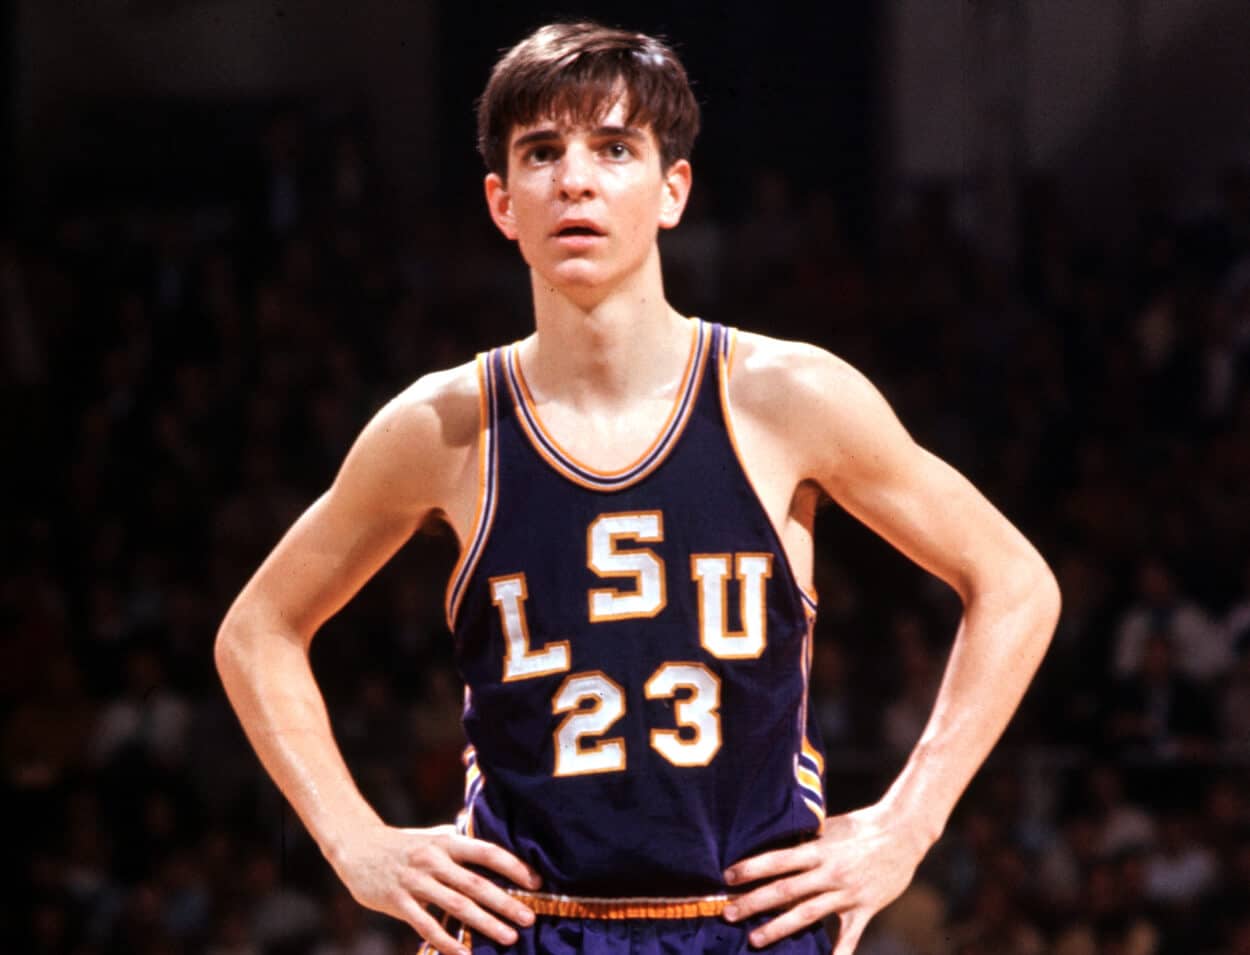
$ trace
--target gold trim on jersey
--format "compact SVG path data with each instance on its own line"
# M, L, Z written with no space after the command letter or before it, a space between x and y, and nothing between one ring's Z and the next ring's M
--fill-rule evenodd
M821 790L822 786L820 777L812 771L800 765L797 770L797 777L799 781L809 788L817 791Z
M510 894L533 910L536 915L569 918L604 919L675 919L720 916L731 899L727 894L698 897L662 898L611 898L579 897L508 889Z
M805 735L802 741L802 753L816 764L819 773L823 775L825 766L823 756L810 744Z
M803 685L798 727L799 735L799 751L795 758L795 773L805 805L813 812L822 824L825 818L823 782L824 759L807 738L807 724L810 688L810 677L813 657L814 627L816 616L814 607L805 604L807 624L804 635L801 668Z
M635 484L656 470L666 459L679 440L693 413L703 378L710 335L706 322L696 319L696 327L680 386L664 425L650 445L632 464L615 471L603 471L582 463L561 446L543 424L519 361L517 345L510 346L505 353L506 378L522 430L538 455L559 473L580 486L593 490L616 491Z
M493 522L498 487L497 428L497 401L494 388L494 378L490 367L491 353L480 353L476 358L479 390L478 479L478 493L472 530L465 541L447 584L444 603L445 615L449 630L454 632L456 616L470 577L484 549L485 539Z
M813 813L819 822L823 824L826 818L826 813L823 806L810 799L805 796L803 799L804 803Z
M471 837L475 835L474 818L475 806L484 786L485 777L477 763L475 748L470 743L463 752L462 761L466 768L463 806L456 816L456 827L458 832Z

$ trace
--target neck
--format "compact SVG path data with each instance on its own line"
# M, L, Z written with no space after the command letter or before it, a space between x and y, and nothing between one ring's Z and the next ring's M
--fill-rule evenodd
M665 391L685 367L691 332L689 322L669 305L664 297L657 250L653 250L644 267L606 294L596 289L556 289L534 273L532 279L536 334L523 343L520 356L534 388L548 396L563 395L576 403L613 404Z

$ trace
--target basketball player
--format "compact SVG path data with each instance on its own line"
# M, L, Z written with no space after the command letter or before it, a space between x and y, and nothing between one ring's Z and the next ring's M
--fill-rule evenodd
M964 478L915 444L869 381L826 351L681 316L665 301L656 234L679 223L692 184L689 156L699 117L684 71L669 48L650 37L583 24L543 27L498 62L478 109L488 211L531 269L535 333L417 382L383 408L357 439L332 486L290 529L232 606L217 639L217 660L227 691L261 759L358 902L406 921L438 952L770 951L829 953L822 920L839 916L836 955L850 955L870 917L901 893L1014 710L1046 647L1059 610L1057 585L1035 550ZM337 749L307 657L312 635L433 515L451 524L462 546L447 592L447 612L466 692L467 801L458 825L421 830L388 827L359 794ZM806 693L816 595L811 591L813 510L822 491L957 591L966 608L930 722L900 776L876 805L826 819L822 752L807 723Z

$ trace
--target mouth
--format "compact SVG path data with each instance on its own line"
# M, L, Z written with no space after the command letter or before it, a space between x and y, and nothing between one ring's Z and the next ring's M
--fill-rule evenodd
M553 235L557 238L598 237L603 237L605 233L600 229L592 224L582 223L563 225L557 229Z

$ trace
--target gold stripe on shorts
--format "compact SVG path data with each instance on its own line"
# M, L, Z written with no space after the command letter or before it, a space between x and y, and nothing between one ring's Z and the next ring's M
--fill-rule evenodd
M510 894L528 906L538 915L572 918L607 919L673 919L720 916L731 899L725 894L699 897L661 898L614 898L580 897L510 890Z

